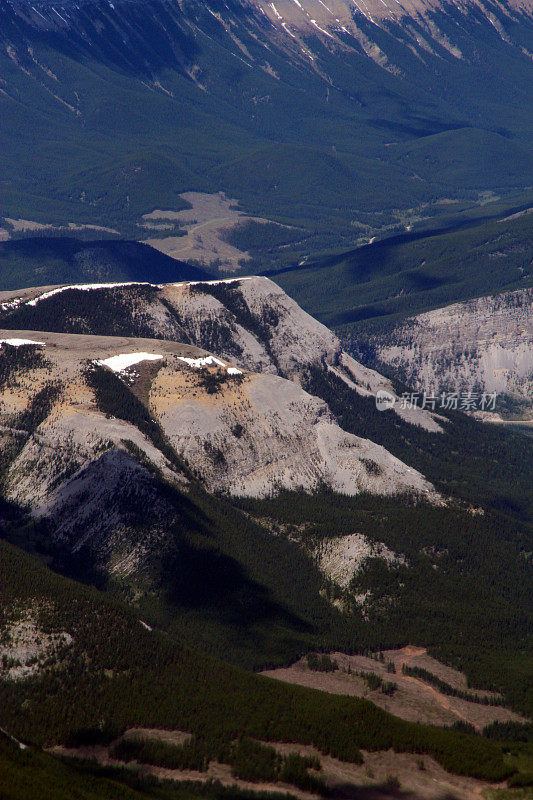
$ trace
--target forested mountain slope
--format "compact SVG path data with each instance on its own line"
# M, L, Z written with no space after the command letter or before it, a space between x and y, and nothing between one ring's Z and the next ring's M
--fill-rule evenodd
M313 744L321 751L348 762L361 763L361 749L376 751L390 748L432 756L449 771L497 781L512 773L497 742L438 728L416 725L395 718L363 700L339 697L296 687L289 687L243 671L183 647L167 635L146 628L135 615L93 590L55 575L16 548L1 543L2 622L11 632L23 623L40 637L40 652L31 671L23 680L14 680L3 672L1 680L4 701L0 710L0 722L19 742L50 745L60 742L107 742L129 727L161 728L192 733L195 749L188 758L224 761L236 766L232 751L241 736L270 742L283 741ZM21 750L15 742L6 742L2 734L0 757L0 774L10 776L13 762L26 765L27 775L48 771L50 786L61 779L61 770L44 756ZM62 635L67 643L53 655L43 659L46 644L54 636ZM93 779L94 793L105 797L106 786ZM110 772L107 777L128 783L127 774ZM69 770L63 770L63 783Z
M479 221L450 230L434 230L408 233L382 239L350 251L311 260L308 264L269 273L274 280L309 313L347 338L353 334L354 339L373 330L386 330L402 318L477 297L485 297L530 287L533 282L533 213L526 211L508 215L498 214L494 219Z

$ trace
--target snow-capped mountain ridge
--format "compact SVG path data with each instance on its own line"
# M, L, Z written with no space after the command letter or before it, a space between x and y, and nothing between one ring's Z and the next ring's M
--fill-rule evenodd
M186 342L211 352L247 371L277 375L300 384L309 370L315 366L333 374L361 396L375 396L379 389L395 394L390 381L362 364L343 351L339 339L325 326L308 314L276 284L267 278L251 276L221 280L184 282L158 285L145 283L95 284L34 288L0 294L0 325L20 328L24 325L61 332L147 336L169 340ZM434 432L442 431L437 417L420 409L414 413L397 403L393 410L406 421ZM100 315L95 317L95 303ZM118 314L115 303L121 304Z

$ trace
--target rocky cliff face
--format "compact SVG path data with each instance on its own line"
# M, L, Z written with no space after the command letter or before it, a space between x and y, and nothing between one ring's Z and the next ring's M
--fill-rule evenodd
M403 381L419 390L437 394L443 392L495 392L503 397L515 398L527 411L533 408L533 319L531 311L533 300L533 290L526 289L489 297L484 297L434 310L406 320L389 333L373 338L372 343L378 360L394 370Z
M311 364L325 361L334 363L342 351L338 339L331 331L308 315L274 283L266 278L255 277L234 280L170 285L163 287L159 301L166 305L169 315L175 314L174 320L167 318L167 330L161 325L160 333L171 332L177 320L188 339L196 345L233 359L248 370L273 373L288 378L296 377ZM154 320L154 333L158 325Z
M451 3L428 0L400 3L395 0L333 0L329 3L313 0L267 2L267 0L235 0L222 4L212 1L201 4L195 0L184 0L178 5L160 0L121 0L113 4L99 0L86 0L75 5L65 0L10 0L3 15L10 22L4 35L33 28L54 35L57 40L70 35L72 48L108 60L118 60L121 66L153 72L165 66L177 66L187 73L202 50L201 31L207 28L218 38L224 35L239 48L244 59L254 60L242 42L259 34L279 51L285 49L286 56L310 63L325 45L346 52L355 50L397 76L409 49L417 52L422 59L431 57L475 60L479 58L468 39L465 24L474 15L478 25L490 24L496 36L509 45L521 45L517 25L530 19L532 8L529 0L483 3L472 0L458 7ZM122 50L111 46L109 36L122 28L129 29ZM142 17L149 19L150 25L142 28Z
M343 432L323 401L303 391L297 383L274 375L246 372L195 347L162 341L45 333L3 332L3 351L11 360L2 395L2 422L13 441L3 456L12 460L5 477L9 497L32 508L37 515L60 517L59 530L71 535L74 528L87 536L99 527L98 510L105 506L104 497L127 499L127 493L115 491L119 485L142 487L134 492L154 509L154 520L164 518L165 505L154 497L148 470L159 472L168 481L182 485L195 476L207 489L236 495L265 496L282 489L312 490L324 485L351 495L363 491L387 494L414 492L435 500L437 495L425 478L372 441ZM103 486L98 478L105 472L103 460L110 461L112 480ZM115 453L134 454L136 463Z

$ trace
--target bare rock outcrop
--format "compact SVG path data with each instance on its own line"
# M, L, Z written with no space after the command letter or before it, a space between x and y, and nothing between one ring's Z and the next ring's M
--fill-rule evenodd
M185 483L188 468L211 491L221 491L233 495L266 496L283 489L312 490L324 485L351 495L364 490L380 494L413 492L437 501L438 495L424 477L374 442L347 433L339 427L324 401L307 393L295 382L270 374L249 373L191 346L156 340L40 333L41 345L23 345L43 352L45 361L11 376L17 387L3 394L2 424L15 426L25 410L19 401L22 395L30 405L45 385L59 385L61 389L50 409L46 409L14 456L6 478L9 496L30 505L36 513L48 513L55 505L83 495L83 471L109 451L128 450L169 480ZM99 394L89 372L108 375L111 384L105 381L107 395ZM122 394L124 408L106 405L114 391ZM10 332L24 341L37 338L28 332Z
M377 359L395 370L405 382L420 390L435 394L442 392L483 392L509 396L517 400L526 409L533 410L533 288L490 296L454 304L407 319L390 332L373 340Z

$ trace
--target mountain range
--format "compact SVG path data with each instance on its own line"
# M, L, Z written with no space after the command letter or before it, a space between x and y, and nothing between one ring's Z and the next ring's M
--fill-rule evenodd
M9 0L0 9L2 148L2 207L4 238L33 230L37 224L59 228L94 226L134 238L147 238L145 215L159 209L179 211L190 207L189 193L226 193L253 220L239 233L267 264L273 260L264 239L276 245L280 227L264 228L255 218L291 226L293 240L275 247L277 259L295 260L312 251L347 245L381 231L402 230L423 220L452 217L501 196L522 205L532 170L531 150L532 18L528 2L409 3L295 2L264 3L247 0L216 2L145 0L62 2ZM155 230L155 238L182 235L183 229L167 222L167 232Z
M527 673L529 602L530 439L512 431L486 429L460 411L410 409L400 402L402 386L349 356L331 330L308 315L268 277L249 277L207 281L84 283L10 290L0 293L2 472L3 621L0 725L19 740L79 759L88 743L113 771L124 753L144 763L174 765L173 780L184 781L183 768L191 769L197 792L218 762L234 764L224 780L231 786L266 754L245 749L241 771L235 736L311 743L352 763L360 758L353 743L372 750L416 748L447 768L436 783L455 786L455 773L495 780L518 771L485 736L419 728L425 744L412 745L414 732L395 716L368 721L375 705L349 711L352 698L339 698L340 706L326 712L323 697L230 669L282 667L311 649L359 653L401 648L411 640L431 648L431 654L466 671L470 683L495 693L494 709L486 719L522 737L530 707ZM120 743L123 736L151 737L161 727L186 732L162 753ZM302 700L297 728L266 729L260 720L279 702L293 706ZM348 712L364 715L363 737L349 725L334 744L321 739ZM57 767L32 749L32 769L52 782ZM244 688L238 697L214 689L214 676L227 669L227 680ZM5 744L0 764L17 787L21 777ZM247 724L232 707L246 705L251 690L258 701ZM312 785L306 761L286 787ZM478 720L475 697L462 689L467 712ZM179 708L170 700L176 680L183 686ZM394 401L383 411L375 403L380 391ZM154 685L161 696L157 706L139 699L153 696ZM467 616L472 634L466 647L462 634ZM277 774L260 767L254 781ZM219 716L228 702L232 706L222 727ZM193 734L193 751L181 743ZM126 639L140 649L124 651ZM336 723L323 725L330 712Z
M524 0L1 0L0 10L0 800L386 800L525 800L531 791L533 769L531 647L533 315L533 4Z

